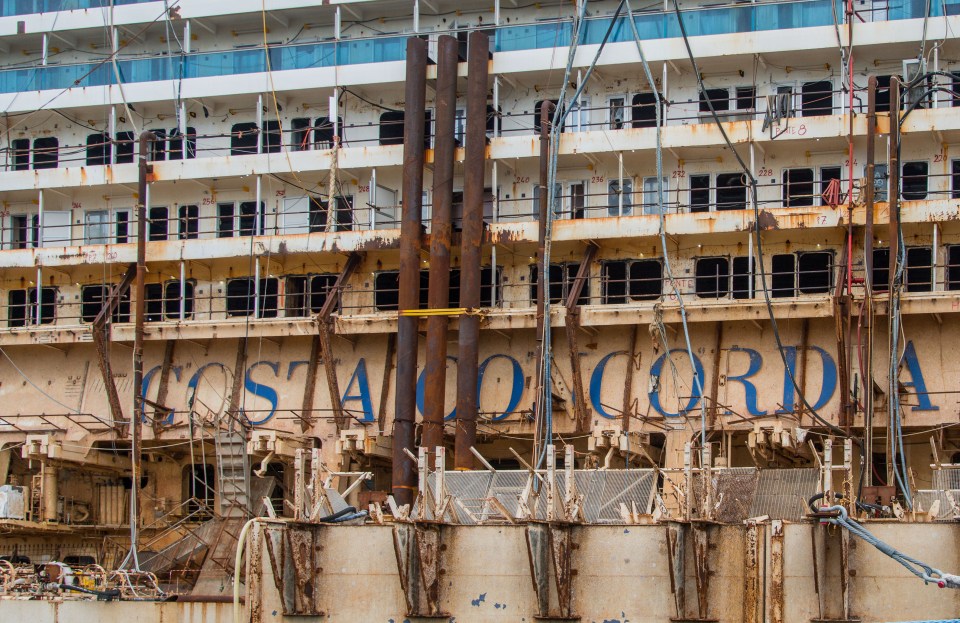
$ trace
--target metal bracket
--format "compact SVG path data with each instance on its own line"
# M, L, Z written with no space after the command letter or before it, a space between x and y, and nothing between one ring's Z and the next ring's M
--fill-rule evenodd
M718 621L708 616L709 577L710 573L708 561L709 543L709 526L703 523L690 523L670 522L667 527L667 539L671 586L671 591L674 597L676 612L676 616L670 619L673 623L702 622L700 623ZM686 605L686 555L688 536L692 532L692 539L697 608L697 615L688 615Z
M572 550L576 548L572 534L574 525L565 523L531 522L525 526L531 577L537 598L538 614L534 619L542 622L553 621L580 621L581 617L573 613L573 601L572 582L575 571L572 567ZM558 604L554 610L550 606L550 581L552 567Z
M280 595L283 615L290 616L326 616L319 608L320 594L317 581L323 571L322 547L322 534L326 527L318 525L294 524L286 524L281 526L270 525L264 530L265 542L277 590Z
M393 529L394 543L400 580L407 606L407 616L412 618L449 619L450 615L440 609L440 580L443 573L441 552L446 548L442 543L441 523L417 521L396 523Z

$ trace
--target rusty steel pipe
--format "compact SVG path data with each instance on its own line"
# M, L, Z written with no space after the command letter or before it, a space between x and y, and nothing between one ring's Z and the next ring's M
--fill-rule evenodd
M145 131L139 136L137 223L137 260L134 284L135 310L135 331L133 353L133 415L131 425L131 554L135 569L140 567L137 556L141 508L140 500L141 448L142 423L144 418L143 402L139 390L143 383L143 366L145 303L146 213L147 177L152 169L147 163L147 156L156 136L151 132Z
M866 182L864 188L865 220L864 247L864 259L866 271L870 285L865 291L862 315L867 319L863 323L866 333L864 346L864 360L866 369L863 376L864 440L863 458L865 462L864 477L866 486L873 486L873 464L872 439L874 407L873 377L874 311L872 291L873 285L873 248L875 191L874 185L875 173L875 152L877 124L876 105L877 79L875 75L869 75L868 82L867 141L866 146Z
M545 252L547 219L549 207L549 192L550 127L555 106L552 102L544 101L541 106L540 115L539 189L538 222L538 243L536 263L537 276L536 295L536 341L540 355L537 359L536 374L536 390L534 406L534 416L539 417L542 401L545 393L543 388L547 383L547 379L541 379L543 366L542 352L544 337L543 333L544 325L545 300L544 257Z
M419 305L419 271L422 230L422 196L423 186L427 42L416 37L407 39L402 202L399 287L398 306L400 310L416 310ZM412 504L417 481L416 468L403 451L415 452L415 433L418 338L417 317L400 316L398 320L397 359L393 437L392 492L398 505Z
M454 37L445 35L438 38L438 54L433 185L433 208L431 221L428 305L430 309L447 309L450 304L450 282L453 182L455 151L456 88L458 61L458 42ZM437 315L427 318L426 354L422 440L421 445L427 448L432 461L435 448L443 445L443 433L445 410L448 316Z
M485 167L487 86L488 76L489 36L479 31L473 31L468 38L468 68L464 178L464 204L462 222L460 296L460 306L469 309L480 308L480 303L483 221L483 202ZM458 343L459 347L458 358L455 446L454 468L460 470L474 469L474 456L470 448L476 444L476 423L478 411L479 316L465 315L459 319Z

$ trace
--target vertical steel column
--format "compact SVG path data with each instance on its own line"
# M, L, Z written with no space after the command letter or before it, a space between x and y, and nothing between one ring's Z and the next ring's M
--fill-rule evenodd
M407 39L406 64L403 173L399 288L398 305L400 311L417 309L419 305L419 271L422 228L421 222L423 183L427 42L416 37ZM415 468L403 450L414 450L418 344L418 323L416 317L399 315L398 324L397 364L393 437L392 493L398 505L412 504L417 481Z
M536 340L539 354L537 359L534 416L539 418L544 394L544 386L547 381L541 378L543 367L544 319L546 286L544 276L544 261L547 221L549 206L549 192L550 129L554 108L553 102L545 101L541 104L540 119L539 190L538 221L538 246L536 264L537 275L536 296Z
M468 42L468 71L464 179L464 206L462 224L460 305L471 310L480 307L484 188L489 37L483 32L475 31L470 34ZM457 384L457 424L455 434L455 469L474 469L474 456L470 449L476 444L476 423L478 407L479 316L463 314L460 318L458 335L459 343ZM492 266L492 288L496 288L496 267Z
M876 103L877 77L870 74L868 81L867 141L866 148L866 183L864 189L865 217L864 258L867 288L865 288L863 316L867 319L863 323L867 335L864 355L866 370L862 384L863 390L864 420L864 440L863 453L865 486L873 486L873 427L874 405L873 357L874 327L873 288L873 258L874 212L875 195L874 191L876 135L877 126Z
M889 225L888 234L890 243L889 250L888 313L888 353L892 352L895 335L893 328L893 320L897 305L897 298L894 293L900 244L900 216L899 212L900 172L899 156L900 134L900 83L895 77L890 80L890 121L891 143L888 170L889 178ZM887 459L887 485L895 485L894 476L896 455L894 449L895 444L893 440L894 413L899 399L899 390L898 375L895 370L889 379L887 435L886 451Z
M140 514L141 435L141 429L144 415L143 404L139 389L143 383L143 359L145 296L145 265L147 176L151 169L147 162L147 156L156 137L152 132L146 131L139 136L137 226L137 261L134 285L135 309L135 330L133 354L133 415L131 425L131 507L130 511L131 531L131 551L134 568L139 569L139 563L137 555Z
M434 162L433 209L431 223L428 305L430 309L445 309L449 307L450 253L452 230L452 201L455 147L456 88L458 61L458 43L454 37L444 35L438 38L438 58L436 100L436 121ZM430 315L427 320L427 337L422 444L427 450L429 461L433 462L435 448L443 446L443 432L445 409L448 317L444 315Z

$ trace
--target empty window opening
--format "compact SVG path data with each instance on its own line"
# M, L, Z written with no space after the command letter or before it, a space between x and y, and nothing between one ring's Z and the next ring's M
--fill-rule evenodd
M690 212L708 212L710 207L710 175L699 174L689 176L690 184Z
M931 247L912 247L906 249L905 291L910 292L928 292L932 290L932 283L933 259Z
M83 322L88 323L94 322L105 306L112 290L112 286L100 285L90 285L81 287L81 318ZM127 323L130 319L130 293L129 288L120 298L111 315L110 320L115 323Z
M560 264L550 264L549 269L549 281L548 294L551 304L564 304L577 275L580 264L575 262ZM536 265L531 265L530 270L530 300L536 304L537 296L537 286L539 279L539 272ZM590 300L590 282L589 277L583 284L580 295L577 301L577 305L588 305Z
M558 100L542 100L535 102L534 111L534 132L538 135L541 131L541 113L544 102L549 102L553 104L549 118L552 121L556 114L556 108L558 104ZM563 124L561 124L561 132L565 129Z
M264 128L261 134L261 145L262 153L278 153L282 151L283 145L283 141L280 122L277 120L266 120L264 123Z
M717 174L716 181L717 188L716 192L717 210L743 210L746 206L746 183L745 176L741 173L732 173L728 174Z
M380 145L402 145L404 133L404 111L386 111L380 115L379 136L379 141Z
M914 162L904 162L902 172L902 197L906 200L921 200L927 198L928 163L925 161L916 161Z
M792 254L778 254L772 256L771 265L771 294L773 298L792 297L796 295L796 256Z
M33 169L45 169L56 168L58 165L58 158L59 140L54 136L35 139L33 145Z
M23 249L35 247L39 246L39 238L40 232L38 215L21 215L11 215L12 227L12 232L11 246L15 249Z
M149 160L154 161L161 161L165 160L166 156L167 147L165 130L160 129L156 129L152 131L156 139L150 142L149 148L150 148Z
M171 280L166 283L164 287L164 314L166 318L174 320L180 319L181 305L183 309L183 315L184 319L192 318L194 311L194 290L195 288L193 280L186 280L182 283L178 280Z
M315 120L314 138L315 144L319 149L330 149L334 147L335 133L336 129L333 122L329 117L320 117ZM338 117L337 123L342 143L343 125L343 119Z
M627 261L612 261L603 263L603 280L604 286L603 303L608 304L621 304L630 301L657 300L662 294L663 267L659 260L629 260Z
M337 279L338 275L334 274L321 274L317 275L287 276L285 287L285 315L289 317L305 317L319 312L325 303L329 294Z
M130 131L121 131L116 133L116 155L115 162L118 164L133 163L134 159L134 145L136 138L134 132Z
M616 97L608 99L608 128L612 130L618 130L624 128L626 124L626 111L625 98L621 97Z
M890 74L885 76L877 76L877 87L875 101L876 112L890 112L890 86L891 78Z
M199 232L199 210L197 205L184 205L178 207L178 238L182 240L187 239L194 239L198 238Z
M951 245L946 248L947 253L946 280L946 290L960 290L960 245Z
M752 86L745 87L736 87L736 107L738 111L752 111L756 109L756 88Z
M712 257L708 258L697 258L695 265L695 292L699 298L722 298L727 296L730 290L730 272L729 259L725 257Z
M798 258L798 289L801 294L824 294L829 293L832 287L832 274L833 254L829 252L802 252L797 254Z
M170 137L168 141L168 160L175 160L192 159L196 158L196 129L192 127L187 127L185 136L181 134L178 127L170 131Z
M231 130L231 155L255 154L258 152L259 130L256 123L251 122L234 124Z
M747 256L740 256L732 258L732 298L737 299L747 299L752 298L754 291L754 274L752 269L751 258Z
M309 118L295 118L291 120L291 151L305 151L309 149L310 145L310 140L311 122Z
M259 280L259 298L257 294L257 282L251 278L240 278L227 281L227 316L250 316L254 315L258 318L271 318L277 316L278 292L278 280L274 278L265 278Z
M960 160L953 160L951 164L951 198L955 199L960 198Z
M821 176L820 191L821 197L826 193L831 181L836 180L842 182L842 173L841 168L837 166L838 167L825 167L821 168ZM841 192L839 196L840 203L845 202L847 193L843 192L843 187L841 183ZM820 203L823 203L822 198Z
M711 109L710 104L717 113L730 110L729 90L725 88L713 88L700 92L699 109L700 113L710 113Z
M8 327L23 327L38 324L37 288L11 290L8 295ZM40 292L39 313L39 324L52 324L55 320L57 289L52 287L43 287Z
M30 139L14 139L12 142L12 166L14 171L25 170L29 170L30 164Z
M801 88L801 117L833 114L833 104L832 83L829 81L825 81L808 82L803 84Z
M611 216L627 216L631 214L633 205L632 200L632 180L625 177L622 181L623 185L621 190L620 180L613 180L608 183L608 214Z
M632 118L631 125L633 128L656 127L657 116L656 105L657 98L653 92L643 92L634 94L632 101L631 112ZM663 107L661 103L661 124L664 124L663 113Z
M149 209L148 230L148 239L151 241L159 241L166 240L168 235L168 207L152 207Z
M889 248L875 248L873 251L873 256L871 280L871 289L875 292L885 292L889 290L890 262L890 252Z
M784 171L783 186L783 199L784 207L802 207L814 205L814 173L812 168L799 168L797 169L788 169Z
M86 162L87 166L105 165L110 164L111 148L112 146L109 135L105 133L95 133L87 136L86 143Z
M151 283L145 284L144 295L144 318L146 322L159 322L163 320L164 304L164 291L163 284L159 283Z

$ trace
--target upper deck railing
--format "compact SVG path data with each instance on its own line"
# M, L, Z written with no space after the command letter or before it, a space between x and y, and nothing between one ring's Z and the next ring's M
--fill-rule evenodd
M42 65L0 71L0 92L5 93L117 84L117 73L122 83L134 83L257 73L270 70L277 71L405 60L405 35L390 33L376 37L269 46L211 52L202 52L117 60L117 72L110 62ZM697 8L684 10L684 24L689 36L719 35L834 25L844 15L840 0L797 0L789 2L754 3L715 8ZM572 38L572 19L483 29L492 33L495 53L568 46ZM642 40L681 37L676 13L659 11L638 13L634 19ZM873 11L872 20L922 18L927 8L923 0L891 0L884 9ZM580 44L599 44L612 17L587 18ZM611 34L610 42L631 41L633 33L625 17L620 17ZM930 4L930 16L943 15L944 5L936 1ZM17 0L0 0L5 11L12 6L22 6ZM946 13L960 12L959 2L946 4ZM97 7L99 0L75 0L81 4L93 2ZM42 0L28 0L25 5L35 5ZM67 0L58 3L66 7Z

